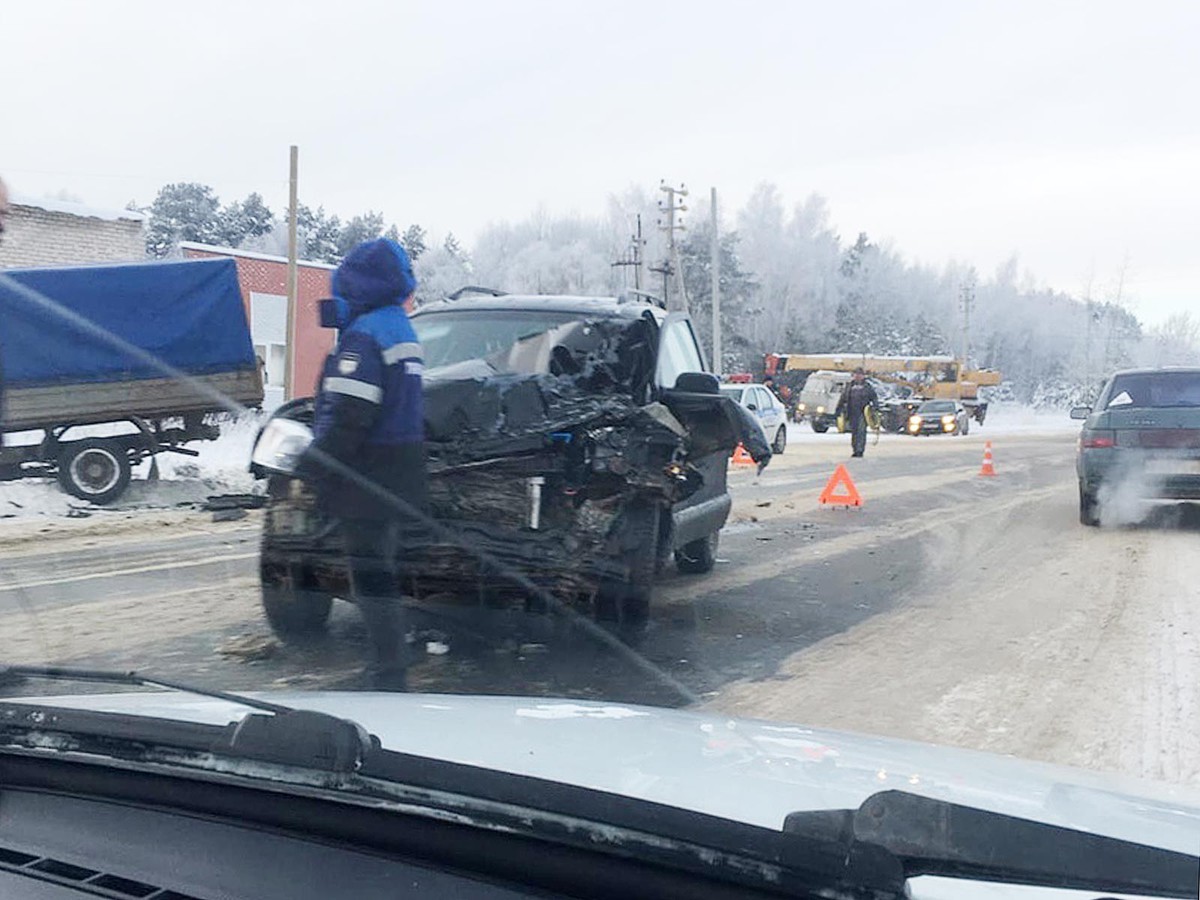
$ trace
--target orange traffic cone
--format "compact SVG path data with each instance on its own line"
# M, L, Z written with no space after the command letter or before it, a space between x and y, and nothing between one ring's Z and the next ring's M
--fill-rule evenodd
M745 449L743 445L739 443L733 454L731 461L733 465L750 466L757 465Z
M853 507L860 507L864 504L862 498L844 465L839 464L819 497L819 502L821 506L834 505Z
M978 475L983 476L991 477L996 475L993 463L992 448L991 441L985 442L985 450L981 469Z

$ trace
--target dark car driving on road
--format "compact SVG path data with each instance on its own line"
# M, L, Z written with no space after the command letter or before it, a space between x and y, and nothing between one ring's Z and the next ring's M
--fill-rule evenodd
M1104 383L1095 405L1072 408L1072 418L1083 419L1076 464L1079 487L1080 522L1091 527L1100 524L1100 508L1108 492L1123 486L1127 492L1148 499L1200 500L1200 368L1163 368L1119 371Z
M728 457L740 440L757 460L771 455L751 414L719 392L717 378L707 373L689 318L637 299L495 295L488 293L428 304L411 317L425 357L424 390L431 519L443 530L430 532L423 550L407 553L400 566L404 592L417 596L452 594L497 606L535 602L527 588L504 573L515 572L555 598L588 606L600 617L638 620L648 610L654 577L672 555L680 572L703 573L713 568L718 537L732 506L726 483ZM285 637L323 628L333 596L348 596L337 525L321 512L308 485L261 465L257 474L270 474L261 566L264 608L274 630ZM311 421L311 402L301 401L282 408L260 436L256 459L280 432Z
M951 434L965 435L969 433L970 414L960 402L953 400L929 400L921 404L909 418L906 431L912 435Z

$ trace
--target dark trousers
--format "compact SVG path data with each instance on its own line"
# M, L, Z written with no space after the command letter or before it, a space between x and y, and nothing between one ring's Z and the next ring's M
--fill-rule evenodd
M400 599L400 588L397 572L397 556L400 551L398 525L393 521L369 519L342 519L342 529L353 597L367 628L368 648L367 674L368 688L402 690L405 686L405 672L408 664L407 631L407 617Z
M865 450L867 435L867 422L864 414L859 414L857 417L852 416L850 420L852 451L855 455L862 456Z

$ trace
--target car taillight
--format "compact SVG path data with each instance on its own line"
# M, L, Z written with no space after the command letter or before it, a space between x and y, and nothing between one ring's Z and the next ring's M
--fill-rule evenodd
M1099 430L1084 433L1081 438L1080 444L1082 448L1096 449L1097 448L1111 448L1115 446L1115 434L1113 431Z

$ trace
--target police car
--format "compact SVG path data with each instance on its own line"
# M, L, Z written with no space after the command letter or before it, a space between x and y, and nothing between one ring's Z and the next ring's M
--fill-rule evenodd
M781 454L785 451L787 442L787 413L784 405L769 388L760 384L735 384L721 384L721 393L744 407L756 417L765 437L771 445L773 453Z

